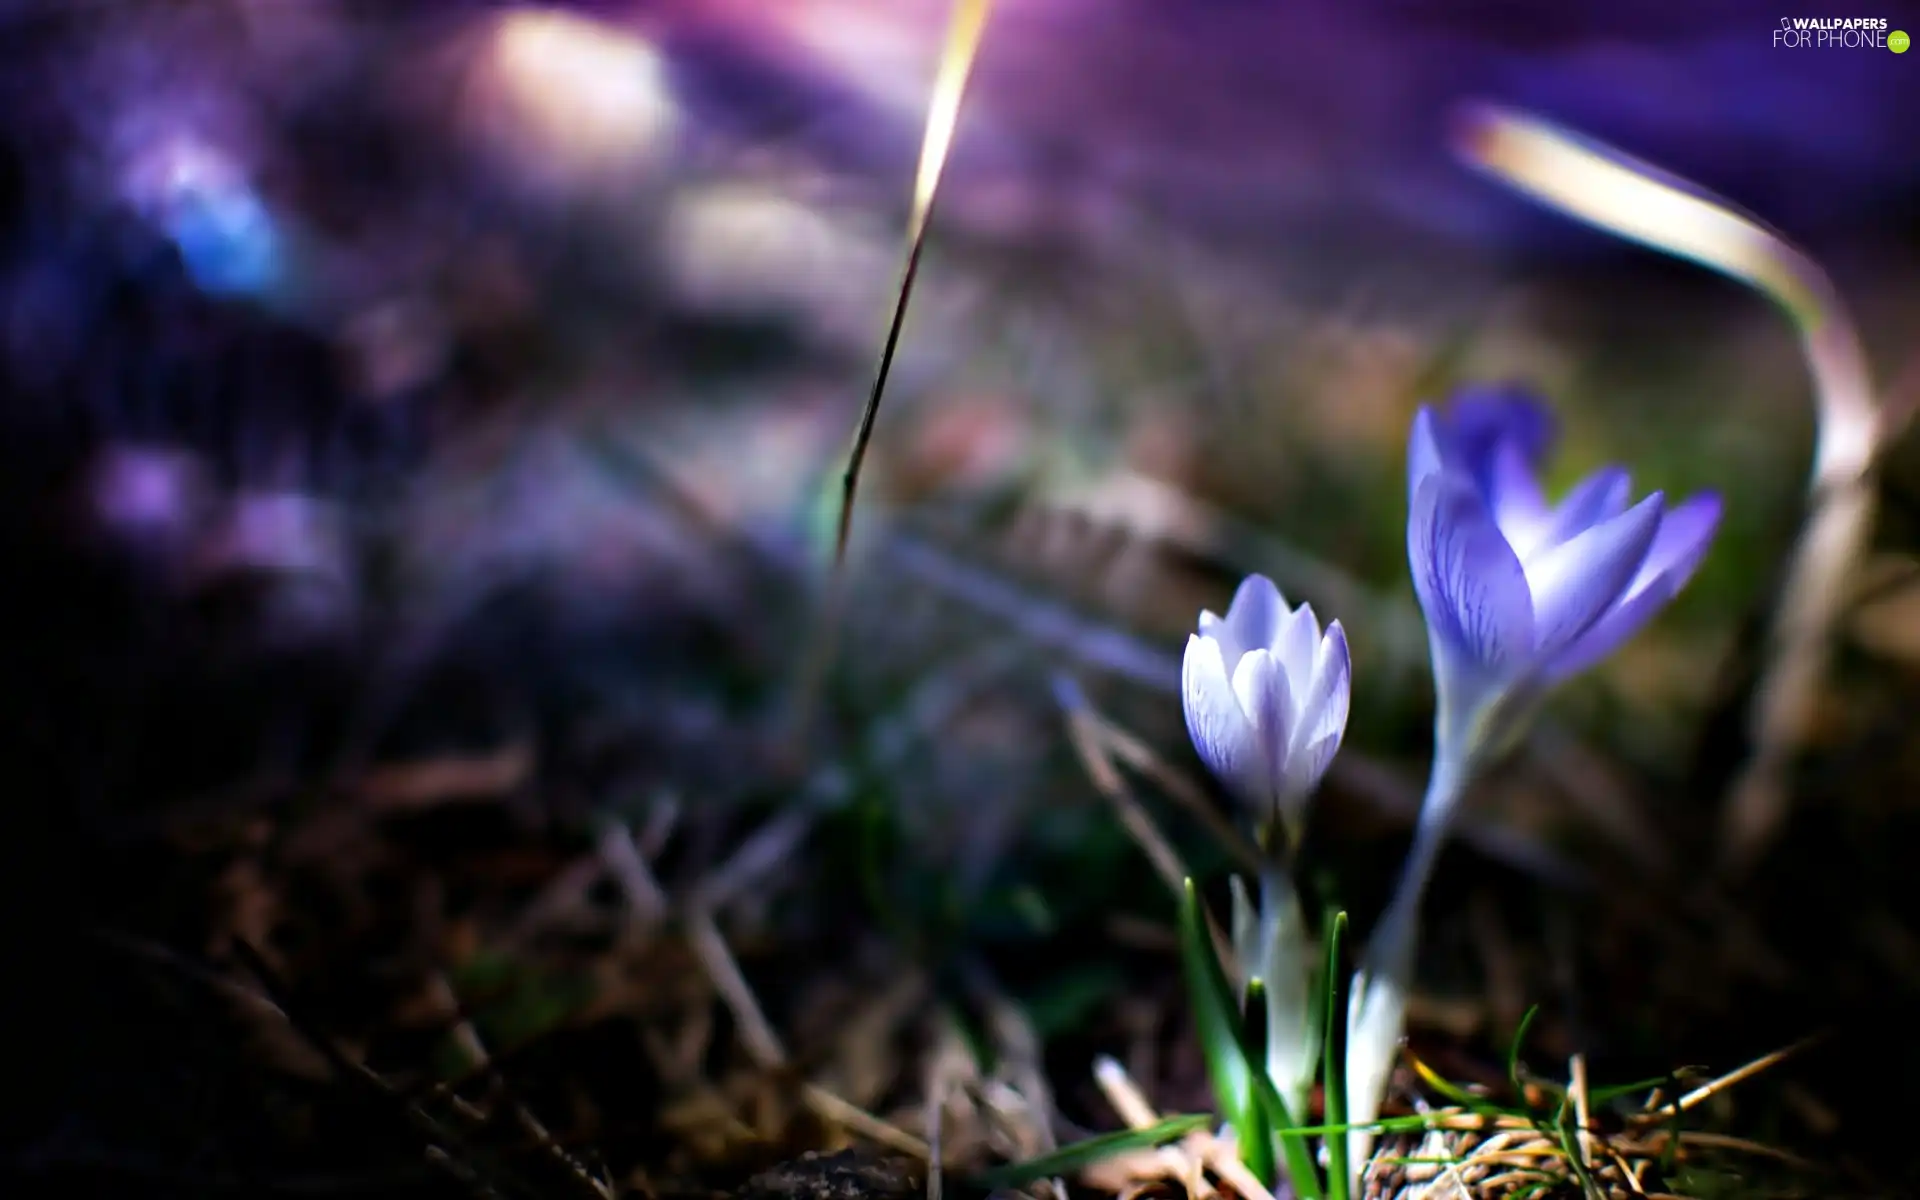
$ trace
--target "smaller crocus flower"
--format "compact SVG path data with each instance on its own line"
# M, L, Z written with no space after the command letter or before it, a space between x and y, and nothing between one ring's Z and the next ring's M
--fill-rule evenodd
M1254 818L1260 842L1273 853L1259 876L1257 906L1240 880L1235 880L1232 942L1243 1003L1254 979L1260 981L1265 1011L1267 1075L1293 1114L1302 1114L1316 1074L1320 1046L1311 1003L1312 941L1287 862L1303 831L1306 805L1342 742L1350 705L1350 655L1343 628L1337 620L1323 630L1310 605L1291 609L1270 579L1254 574L1241 583L1224 617L1203 610L1197 633L1189 637L1183 663L1184 710L1191 739L1208 767Z
M1464 395L1443 414L1424 407L1415 417L1409 454L1409 555L1416 591L1426 616L1443 716L1470 726L1502 699L1529 700L1609 654L1637 631L1686 584L1704 555L1720 517L1720 500L1709 492L1670 508L1658 491L1629 507L1629 476L1614 466L1581 480L1558 504L1547 503L1534 474L1552 439L1551 418L1539 404L1513 391ZM1479 736L1462 727L1452 735L1469 741Z
M1290 609L1276 586L1263 575L1251 575L1239 586L1224 618L1203 610L1197 633L1190 635L1183 660L1182 687L1186 722L1193 744L1210 770L1271 833L1284 833L1287 845L1296 845L1304 822L1305 805L1339 748L1348 718L1350 698L1350 655L1344 631L1336 619L1323 630L1310 605Z

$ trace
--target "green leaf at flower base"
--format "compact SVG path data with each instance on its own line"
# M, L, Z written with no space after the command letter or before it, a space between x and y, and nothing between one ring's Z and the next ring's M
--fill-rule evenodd
M1336 911L1328 914L1323 939L1325 954L1320 1000L1316 1017L1320 1024L1323 1055L1322 1074L1325 1124L1344 1125L1347 1118L1345 1076L1346 1028L1339 1016L1345 1013L1340 956L1347 922L1345 912ZM1356 1181L1351 1172L1346 1136L1341 1134L1326 1139L1328 1159L1328 1192L1332 1200L1348 1200Z
M1539 1005L1534 1005L1527 1010L1520 1021L1510 1042L1506 1065L1508 1079L1515 1096L1524 1100L1527 1093L1520 1071L1520 1054L1526 1037L1539 1013Z
M1287 1176L1296 1196L1304 1200L1322 1200L1323 1192L1311 1148L1305 1135L1298 1130L1296 1120L1267 1072L1261 1070L1254 1073L1253 1082L1256 1102L1263 1111L1266 1125L1282 1151L1287 1165ZM1249 1004L1257 1009L1265 1006L1261 980L1251 980L1248 992ZM1254 1062L1265 1062L1264 1049L1248 1040L1244 1042L1248 1059Z
M1214 949L1211 933L1193 879L1186 879L1180 906L1181 958L1199 1041L1220 1115L1233 1129L1242 1161L1262 1184L1270 1187L1274 1181L1273 1139L1265 1108L1255 1096L1255 1077L1265 1078L1250 1065L1234 993Z

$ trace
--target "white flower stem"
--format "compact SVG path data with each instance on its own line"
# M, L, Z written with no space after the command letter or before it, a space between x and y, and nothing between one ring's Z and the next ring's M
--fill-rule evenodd
M1441 719L1436 758L1410 850L1396 891L1369 941L1352 984L1349 1005L1349 1030L1346 1062L1348 1121L1357 1126L1377 1119L1404 1029L1406 1005L1415 963L1421 902L1475 763L1457 738L1447 736L1447 723ZM1372 1147L1373 1132L1356 1129L1348 1134L1349 1158L1356 1186Z
M1318 1040L1312 1017L1312 941L1296 886L1286 869L1276 863L1260 873L1259 935L1266 957L1263 965L1266 1003L1267 1072L1295 1122L1304 1122L1305 1107L1318 1071Z

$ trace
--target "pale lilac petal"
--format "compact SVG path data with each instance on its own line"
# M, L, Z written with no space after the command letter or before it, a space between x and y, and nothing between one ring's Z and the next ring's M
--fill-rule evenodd
M1254 727L1235 694L1217 641L1191 634L1183 657L1182 674L1183 707L1189 734L1197 753L1213 775L1230 790L1242 795L1263 795L1262 782L1268 774L1264 754L1256 739Z
M1214 635L1220 638L1225 660L1230 668L1239 657L1254 650L1272 647L1288 614L1286 602L1274 583L1264 575L1254 574L1245 578L1236 590L1220 628L1214 630Z
M1198 632L1201 637L1225 642L1230 637L1223 618L1209 610L1203 609L1199 617ZM1233 652L1230 656L1237 659L1239 653Z
M1325 769L1325 761L1316 762L1309 750L1329 742L1328 761L1342 739L1349 717L1351 680L1350 650L1342 625L1336 619L1328 627L1319 645L1306 690L1297 697L1298 720L1292 734L1288 759L1289 781L1303 790L1315 786Z
M1634 582L1634 590L1638 590L1661 576L1671 576L1675 581L1675 592L1690 579L1710 545L1722 514L1722 501L1715 493L1703 493L1692 497L1666 513L1644 563Z
M1485 475L1486 498L1497 525L1517 554L1523 558L1539 541L1548 525L1551 513L1519 442L1506 439L1492 448Z
M1267 765L1267 782L1272 783L1286 763L1286 742L1294 727L1294 694L1279 660L1267 651L1250 651L1233 671L1233 692L1254 731Z
M1408 458L1408 494L1410 499L1418 490L1420 484L1429 477L1440 472L1445 466L1435 428L1435 416L1430 408L1422 406L1415 415L1410 436Z
M1303 746L1289 763L1286 796L1297 802L1309 795L1328 770L1341 745L1342 736L1339 732L1322 737Z
M1233 672L1232 690L1249 722L1260 753L1261 770L1255 789L1242 793L1248 801L1271 802L1275 797L1285 766L1290 734L1293 726L1294 703L1288 677L1273 654L1266 650L1252 650L1243 658Z
M1524 569L1532 595L1536 643L1541 653L1549 656L1578 637L1622 598L1647 556L1662 520L1663 498L1657 491L1623 514L1588 529L1530 559Z
M1564 543L1588 529L1625 512L1630 498L1630 477L1622 468L1609 467L1590 475L1574 487L1551 511L1544 522L1537 541L1528 548L1519 550L1524 561L1531 553Z
M1409 524L1409 557L1415 588L1432 636L1447 653L1482 671L1496 672L1520 666L1531 657L1534 643L1531 595L1520 562L1498 530L1477 492L1449 472L1428 478L1416 492Z
M1273 646L1275 655L1286 674L1300 689L1304 689L1311 677L1322 638L1321 628L1317 616L1309 605L1303 605L1284 619Z

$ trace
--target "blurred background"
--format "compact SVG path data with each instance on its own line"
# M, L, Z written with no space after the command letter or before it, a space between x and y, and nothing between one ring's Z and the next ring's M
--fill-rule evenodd
M1893 1195L1920 1182L1884 1077L1914 1068L1920 944L1912 703L1920 696L1920 448L1892 447L1872 551L1793 782L1794 806L1751 870L1718 871L1727 787L1748 752L1744 721L1813 453L1812 390L1791 325L1750 291L1534 207L1453 157L1449 122L1476 98L1528 109L1692 179L1763 217L1825 265L1851 308L1890 404L1920 389L1920 54L1773 44L1781 16L1730 0L1612 4L999 0L982 43L861 495L834 654L814 691L841 474L899 279L912 178L948 7L930 0L679 0L533 5L447 0L9 0L0 7L0 803L10 921L7 1057L20 1066L0 1149L22 1192L477 1194L421 1160L420 1105L457 1099L491 1162L577 1184L538 1149L560 1145L635 1191L731 1190L755 1168L847 1138L808 1086L911 1129L957 1031L994 1044L1043 1141L1118 1123L1088 1079L1094 1053L1117 1054L1165 1111L1208 1105L1181 1001L1169 900L1070 738L1064 699L1091 706L1135 748L1129 783L1196 871L1216 883L1227 862L1154 769L1203 785L1173 690L1186 632L1253 570L1347 626L1355 657L1354 723L1308 839L1314 886L1367 927L1390 887L1425 774L1431 709L1424 631L1405 574L1404 436L1415 407L1466 383L1534 388L1563 425L1555 485L1617 460L1643 489L1724 494L1725 525L1695 583L1645 634L1554 698L1532 740L1481 787L1435 887L1413 1043L1450 1078L1495 1080L1524 1011L1543 1072L1581 1051L1612 1081L1738 1064L1826 1029L1840 1035L1709 1108L1714 1127L1798 1153L1833 1194ZM975 1110L949 1154L1017 1155Z

